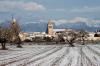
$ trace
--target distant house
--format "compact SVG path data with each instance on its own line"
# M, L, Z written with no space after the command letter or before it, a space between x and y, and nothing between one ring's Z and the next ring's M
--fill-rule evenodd
M97 30L95 34L94 33L94 37L100 37L100 30Z
M21 32L20 31L19 36L22 42L23 41L27 39L27 37L28 33Z
M95 40L100 40L100 34L99 33L89 32L89 35L88 40L92 40L97 41Z
M27 33L21 32L19 35L22 41L27 40L31 40L31 42L34 38L38 37L43 38L47 35L46 34L45 32L29 32Z

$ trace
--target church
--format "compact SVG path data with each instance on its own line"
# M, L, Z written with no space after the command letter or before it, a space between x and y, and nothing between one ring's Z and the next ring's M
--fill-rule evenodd
M54 24L51 19L50 21L49 19L47 26L47 31L46 31L48 35L53 36L55 36L57 33L61 33L66 31L66 29L56 29L54 28Z

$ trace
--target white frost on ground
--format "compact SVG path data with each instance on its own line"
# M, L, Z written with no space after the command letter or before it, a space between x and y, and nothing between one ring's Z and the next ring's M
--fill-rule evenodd
M23 46L23 48L17 48L13 46L8 47L11 49L7 50L0 50L0 66L100 66L100 45L95 45L81 46L73 47L69 47L65 45L27 45Z

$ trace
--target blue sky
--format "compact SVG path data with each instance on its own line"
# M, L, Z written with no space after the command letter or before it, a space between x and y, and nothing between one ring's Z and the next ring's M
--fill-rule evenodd
M10 20L11 20L11 16L14 15L14 16L18 21L22 23L39 22L46 22L50 19L57 23L58 24L65 22L71 22L84 21L89 24L94 23L98 23L100 22L99 18L100 20L100 0L0 0L0 22L4 22Z

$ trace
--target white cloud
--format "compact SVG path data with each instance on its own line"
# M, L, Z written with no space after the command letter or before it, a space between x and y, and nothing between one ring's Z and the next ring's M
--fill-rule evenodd
M74 23L77 22L88 22L88 19L86 18L78 17L75 17L75 18L68 21L73 23L74 21Z
M72 13L88 13L93 12L91 13L96 12L94 13L99 12L100 12L100 6L90 6L92 7L88 6L79 7L81 6L77 7L71 8L58 8L52 9L48 9L48 11L55 11L59 12Z
M43 10L47 9L42 5L35 3L29 2L31 3L24 3L22 6L24 9L32 11Z
M61 20L50 20L53 22L57 25L63 24L64 23L68 23L67 20L63 19L59 19Z
M71 23L84 22L89 26L97 26L97 23L100 23L100 20L96 20L87 18L80 17L76 17L72 19L64 19L56 20L52 20L52 22L53 22L57 25L58 25L65 23Z
M57 8L53 9L48 9L48 11L55 11L62 12L66 12L67 10L63 8Z
M29 2L15 1L0 1L0 11L9 11L17 9L25 10L32 11L39 11L47 9L42 5L34 2Z
M39 22L26 22L22 24L25 24L23 25L27 24L31 24L34 23L32 24L41 23Z
M84 6L80 8L75 8L70 10L70 12L76 12L80 13L85 12L99 12L100 10L100 6L88 7L90 6Z

